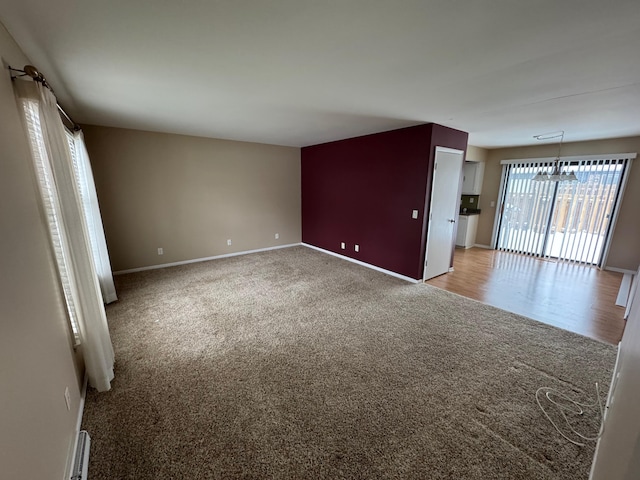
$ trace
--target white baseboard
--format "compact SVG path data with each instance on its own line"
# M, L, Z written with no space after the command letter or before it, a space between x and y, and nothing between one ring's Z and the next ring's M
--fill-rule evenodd
M619 306L626 307L629 297L631 289L633 279L633 275L629 273L625 273L623 276L617 297L616 301L616 305Z
M71 479L77 449L78 439L82 424L83 413L84 409L88 382L88 376L85 372L82 389L81 390L77 417L76 422L75 434L71 451L71 455L67 461L66 475L65 480Z
M423 280L417 280L377 266L373 265L311 245L304 243L291 244L252 250L219 255L162 264L123 270L113 272L113 275L119 275L163 268L201 262L243 255L273 250L293 247L300 245L326 253L343 259L404 280L413 283L419 283Z
M479 244L474 244L473 247L481 248L485 249L489 249L493 250L493 247L489 246L491 245Z
M413 283L420 283L423 281L421 279L417 280L397 273L386 269L351 258L328 250L305 243L302 243L303 246L340 258L359 265L372 269L403 280Z
M136 268L117 271L113 272L113 275L118 275L143 271L170 267L213 260L249 254L298 246L302 243L293 243L295 244L290 244L264 248L219 255L175 262Z
M604 267L604 271L605 270L619 273L635 275L636 274L636 270L624 269L615 267L611 267L608 266Z

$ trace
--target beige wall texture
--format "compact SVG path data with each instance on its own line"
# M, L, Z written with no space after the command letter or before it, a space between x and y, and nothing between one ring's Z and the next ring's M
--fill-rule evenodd
M44 221L41 215L26 137L20 119L7 66L22 67L29 62L0 23L0 55L3 69L0 75L0 373L0 477L61 480L64 476L74 443L80 398L80 379L83 374L76 365L71 336ZM71 409L67 409L64 396L66 386L70 391Z
M640 224L637 211L640 204L640 158L633 161L612 240L606 267L636 271L640 262ZM497 204L502 167L500 160L512 159L556 157L558 145L551 143L532 146L489 150L485 169L482 193L480 200L482 212L480 216L476 240L478 244L490 245L496 209L490 207L490 202L494 200ZM569 156L640 152L640 136L596 141L569 143L562 146L562 156Z
M91 160L113 269L118 271L301 242L300 149L296 148L86 125L83 129ZM157 255L158 248L164 249L164 255ZM227 245L227 239L232 239L232 246Z
M488 150L483 148L470 145L468 145L467 150L465 161L486 162L488 155Z

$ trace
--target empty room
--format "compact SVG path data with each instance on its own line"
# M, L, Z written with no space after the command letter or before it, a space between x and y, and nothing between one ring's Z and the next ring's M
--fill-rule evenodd
M640 307L639 283L640 125L640 9L634 1L447 2L424 0L107 2L58 0L7 0L0 5L0 283L0 477L50 480L167 479L443 479L630 480L640 477Z

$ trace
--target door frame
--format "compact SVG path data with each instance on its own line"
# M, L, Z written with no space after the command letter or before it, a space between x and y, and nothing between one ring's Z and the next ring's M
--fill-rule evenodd
M425 242L425 253L422 272L422 281L425 281L426 273L426 266L429 249L429 243L431 227L431 213L433 205L433 183L435 179L435 172L432 172L431 187L429 202L429 211L425 211L425 215L427 215L427 230ZM464 166L465 158L465 151L463 150L440 146L435 146L434 155L434 168L437 154L440 152L444 153L461 154L462 160L462 166ZM449 272L453 271L453 267L451 265L451 260L453 257L453 251L455 247L455 232L452 238L452 248L450 262ZM462 184L462 176L460 176L458 187L458 201L460 196Z

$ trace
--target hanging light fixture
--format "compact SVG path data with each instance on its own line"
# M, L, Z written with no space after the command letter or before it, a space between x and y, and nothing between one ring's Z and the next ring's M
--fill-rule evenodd
M558 153L553 165L551 172L547 174L547 173L541 170L530 180L534 181L544 181L557 182L570 181L568 182L578 181L574 171L563 171L560 166L560 155L565 132L562 131L538 135L533 136L538 140L546 140L560 137Z

